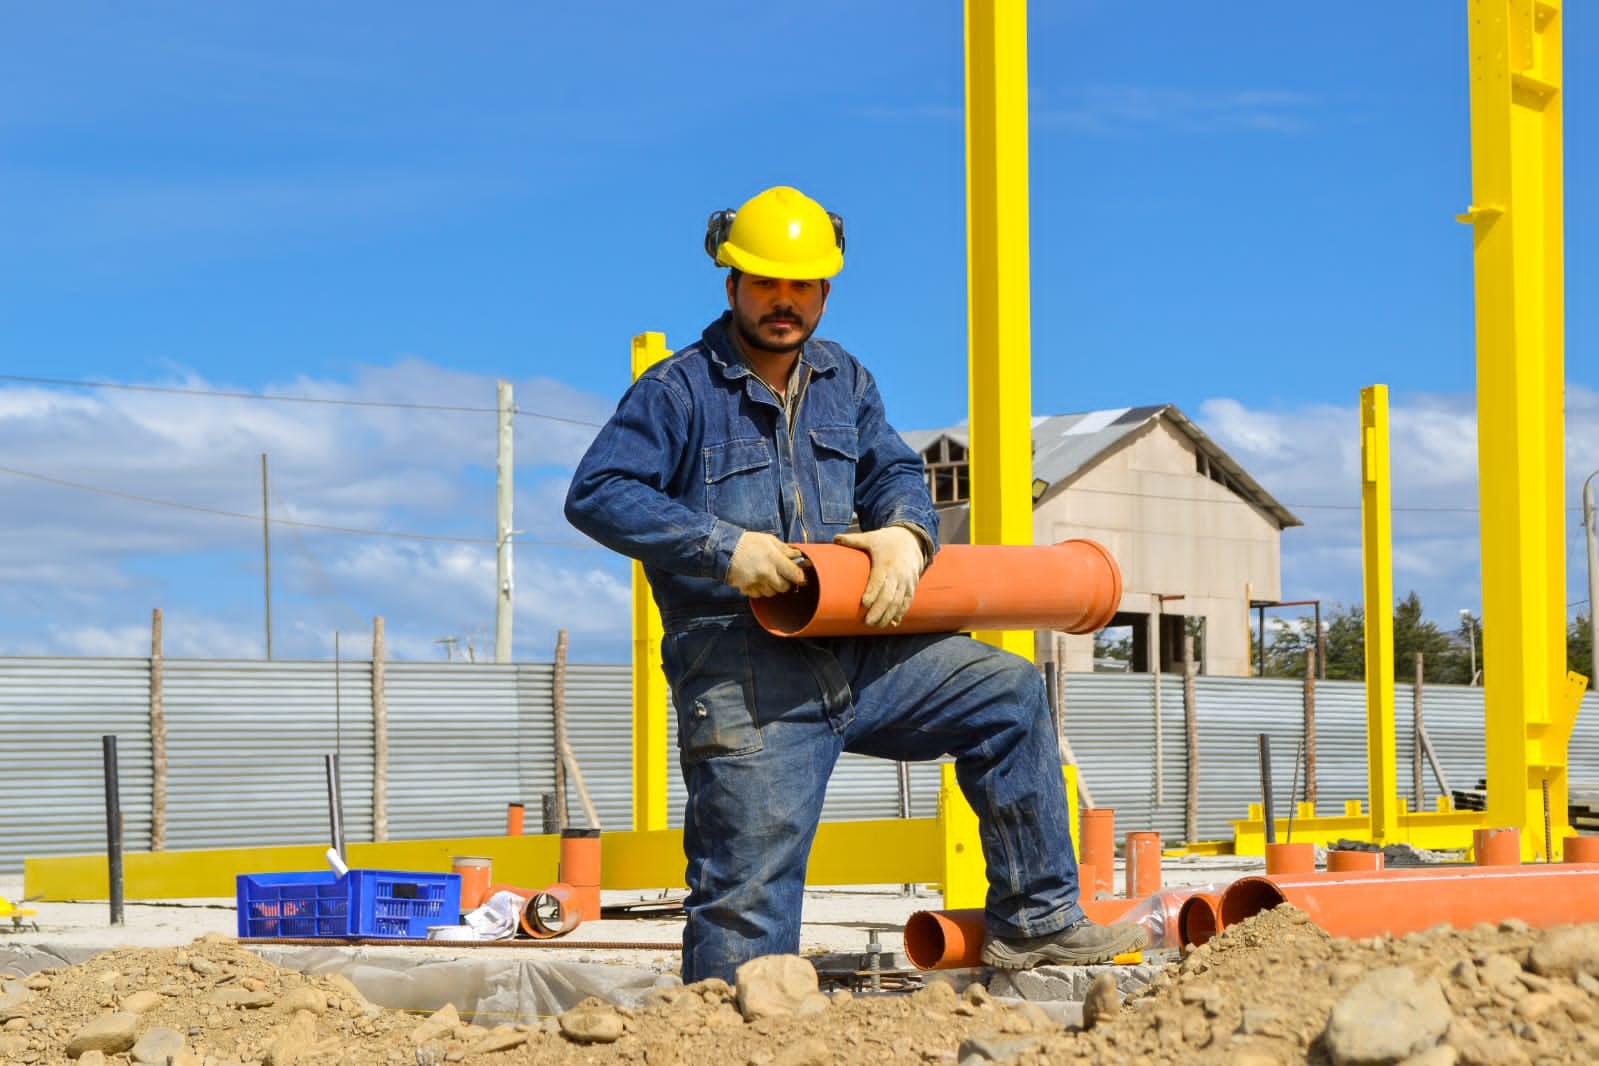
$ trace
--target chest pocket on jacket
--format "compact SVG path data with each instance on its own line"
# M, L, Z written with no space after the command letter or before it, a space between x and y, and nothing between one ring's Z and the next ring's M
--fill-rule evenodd
M822 521L827 524L845 526L849 525L855 510L856 465L859 455L857 432L853 425L812 427L810 434L816 461L817 487Z
M771 454L764 440L754 439L733 441L705 447L704 454L707 508L711 513L742 528L780 534L777 488Z

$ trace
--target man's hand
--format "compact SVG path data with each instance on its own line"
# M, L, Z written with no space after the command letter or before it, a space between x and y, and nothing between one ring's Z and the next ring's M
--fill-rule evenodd
M868 532L838 534L833 543L866 551L872 561L861 604L866 610L865 623L869 626L897 626L908 609L924 566L923 550L917 536L904 526L890 526Z
M740 538L731 557L726 582L747 596L754 598L769 597L790 591L795 586L805 584L805 576L797 561L794 549L771 534L746 530Z

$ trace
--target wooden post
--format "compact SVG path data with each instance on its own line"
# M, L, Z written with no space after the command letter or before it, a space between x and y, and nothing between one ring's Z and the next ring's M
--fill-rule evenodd
M1316 772L1316 719L1315 696L1317 672L1317 651L1312 647L1306 651L1306 673L1303 688L1303 720L1305 788L1302 800L1313 807L1317 799Z
M152 851L163 851L165 846L168 773L167 752L167 732L164 720L164 654L163 617L161 608L154 608L152 614L151 651L149 674L149 719L152 761L152 814L150 847Z
M558 631L555 656L553 696L556 741L558 752L559 765L564 765L578 794L589 828L600 829L601 823L583 779L581 770L570 742L566 722L565 693L565 675L568 638L566 629ZM563 830L568 824L564 795L565 774L558 776L558 808Z
M1185 841L1190 844L1198 840L1197 820L1199 800L1199 749L1196 684L1196 669L1193 636L1186 635L1183 644L1183 700L1186 756Z
M385 685L385 629L383 616L375 616L373 624L371 691L374 743L373 804L373 841L382 842L388 839L386 800L387 784L388 733Z

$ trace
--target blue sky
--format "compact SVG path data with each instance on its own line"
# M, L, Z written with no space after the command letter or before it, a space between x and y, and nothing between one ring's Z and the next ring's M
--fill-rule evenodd
M548 658L557 627L571 630L575 659L617 661L627 656L626 569L565 527L557 506L573 461L628 382L628 338L652 328L682 346L720 309L720 280L699 248L705 215L775 183L795 184L846 216L850 251L822 329L871 365L901 429L947 426L966 416L962 14L958 3L826 1L796 7L740 3L533 5L92 3L14 7L0 49L0 370L0 476L0 654L143 654L150 607L166 611L169 654L260 655L260 523L147 502L258 515L261 452L270 453L274 516L306 523L274 532L274 649L279 656L328 656L334 630L359 635L382 613L398 656L436 657L444 635L493 642L493 381L511 380L518 404L517 657ZM1471 233L1453 219L1471 201L1465 3L1390 5L1380 19L1267 2L1207 7L1171 0L1129 8L1106 1L1030 5L1033 406L1040 414L1174 402L1308 524L1284 536L1284 598L1359 601L1358 487L1352 462L1361 386L1387 383L1394 403L1396 590L1415 589L1438 619L1478 609ZM1599 457L1594 289L1595 171L1599 21L1575 4L1566 10L1568 501ZM16 377L470 409L462 411L279 402L15 381ZM1573 602L1586 584L1576 514L1571 512ZM373 537L315 525L463 539Z

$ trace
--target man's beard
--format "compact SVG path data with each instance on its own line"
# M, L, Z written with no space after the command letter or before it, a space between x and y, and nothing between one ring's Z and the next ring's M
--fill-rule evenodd
M767 315L758 321L755 328L750 327L742 315L734 314L735 322L741 340L748 349L770 354L787 354L800 350L816 329L815 323L805 327L804 319L797 314L789 313L780 315L776 314ZM758 328L761 323L774 318L784 318L792 320L800 326L802 330L794 340L775 344L764 339L758 332Z

